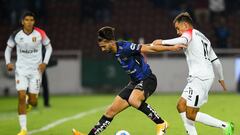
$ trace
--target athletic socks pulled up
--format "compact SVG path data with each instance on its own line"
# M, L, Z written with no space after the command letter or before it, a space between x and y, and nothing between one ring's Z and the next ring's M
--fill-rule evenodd
M209 115L204 113L198 112L196 116L196 121L199 122L200 122L206 125L214 127L222 128L222 129L226 128L227 124L226 122L219 120Z
M21 114L20 116L19 114L19 123L22 131L23 130L27 130L27 126L26 128L27 123L27 119L25 114Z
M106 129L109 124L110 124L113 118L107 118L107 117L103 115L96 125L94 127L89 133L88 135L98 135L99 134Z
M188 135L197 135L197 132L195 126L195 122L191 120L187 119L186 114L186 112L182 112L181 114L180 112L180 115L184 124L185 129Z
M157 124L165 123L164 122L164 121L157 113L150 105L144 102L143 101L138 109L139 110L148 116L151 120Z

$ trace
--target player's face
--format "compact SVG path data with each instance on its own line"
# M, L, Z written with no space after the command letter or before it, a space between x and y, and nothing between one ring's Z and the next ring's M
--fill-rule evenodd
M99 47L100 47L102 52L104 52L111 53L112 51L112 43L113 45L112 41L103 40L99 42L97 43L99 43Z
M30 16L26 16L22 21L22 24L24 28L29 30L32 29L33 29L35 22L35 21L34 17Z
M176 22L175 24L175 28L177 32L177 33L180 37L183 33L184 32L187 30L188 30L187 24L184 22Z

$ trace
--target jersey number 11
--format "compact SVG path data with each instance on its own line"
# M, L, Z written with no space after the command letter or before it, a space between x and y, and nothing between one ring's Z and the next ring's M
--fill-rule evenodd
M206 59L210 61L209 55L208 44L204 42L203 41L202 39L201 41L203 45L204 53L205 60Z

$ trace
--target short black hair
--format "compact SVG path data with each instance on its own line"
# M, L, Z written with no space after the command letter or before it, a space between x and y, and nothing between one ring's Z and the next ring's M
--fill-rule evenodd
M30 16L34 18L35 21L36 19L36 17L34 13L30 11L25 11L22 15L21 20L24 20L25 17Z
M107 26L100 28L98 31L98 41L100 42L105 39L108 40L115 40L115 36L114 31L115 33L115 28L108 26Z
M193 21L191 17L188 12L185 12L181 13L175 17L174 21L173 22L174 25L176 22L186 22L192 25L193 25Z

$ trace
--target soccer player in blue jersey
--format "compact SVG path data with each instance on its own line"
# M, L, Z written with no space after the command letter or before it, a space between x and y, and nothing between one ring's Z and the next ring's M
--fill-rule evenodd
M152 95L156 88L157 84L157 78L152 72L149 65L144 61L144 56L140 53L150 53L166 51L178 51L186 47L182 45L168 46L156 46L135 44L131 42L125 41L116 41L114 34L114 28L106 26L102 28L98 32L98 40L99 46L103 52L111 53L115 55L116 60L119 62L120 66L124 69L131 79L128 85L124 88L121 91L116 97L113 102L108 108L105 113L97 123L91 130L87 135L97 135L101 133L110 123L116 115L130 106L134 107L145 114L156 124L157 128L157 135L164 135L165 131L169 124L161 118L158 114L146 101L148 97ZM73 134L76 135L85 135L74 129L73 130Z

